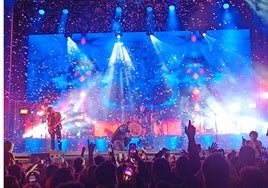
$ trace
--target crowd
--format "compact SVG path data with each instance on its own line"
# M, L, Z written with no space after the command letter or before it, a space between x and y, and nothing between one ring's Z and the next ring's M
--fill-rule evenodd
M150 159L144 150L135 150L135 147L127 151L127 155L120 154L116 154L113 149L109 150L109 154L105 157L99 154L94 155L95 143L89 143L87 147L88 153L87 158L82 154L70 162L63 160L58 161L37 159L29 165L22 164L17 161L12 152L14 145L9 141L5 141L4 146L4 187L8 188L110 188L138 187L139 188L236 188L264 188L268 187L268 163L259 147L262 147L262 143L256 139L258 135L255 131L250 133L251 140L247 140L243 138L240 150L227 153L223 149L219 149L215 142L208 148L209 154L206 155L202 154L201 147L195 140L196 129L189 120L189 125L184 129L188 139L188 149L178 156L173 155L168 149L164 148L159 151Z

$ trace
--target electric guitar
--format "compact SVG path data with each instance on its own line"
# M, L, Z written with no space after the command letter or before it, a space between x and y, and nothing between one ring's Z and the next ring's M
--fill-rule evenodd
M62 119L53 125L48 126L48 130L49 134L52 134L54 129L59 125L61 124L61 122L66 118L64 118ZM62 129L62 127L59 128Z

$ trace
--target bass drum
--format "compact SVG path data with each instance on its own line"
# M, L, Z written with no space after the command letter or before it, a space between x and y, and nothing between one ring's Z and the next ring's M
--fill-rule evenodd
M130 123L129 127L128 128L130 132L130 135L133 137L137 137L141 136L142 132L142 128L140 124L136 123Z

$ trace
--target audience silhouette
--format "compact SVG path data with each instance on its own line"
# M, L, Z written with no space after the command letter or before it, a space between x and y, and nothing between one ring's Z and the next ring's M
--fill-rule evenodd
M222 149L219 149L217 143L213 142L208 149L208 153L205 154L200 144L196 143L196 127L189 121L187 126L185 126L185 134L188 139L188 148L181 153L174 156L167 148L163 148L153 156L149 157L145 150L139 151L122 151L123 153L115 153L113 149L105 155L95 152L95 144L88 141L88 159L82 155L70 161L62 158L65 161L49 160L43 160L37 159L29 165L21 164L16 160L12 151L14 144L9 141L5 141L4 166L4 187L13 188L95 188L163 188L255 188L265 188L268 184L268 163L267 158L263 157L261 152L257 154L256 144L249 144L250 141L244 140L239 151L232 150L228 153ZM254 131L249 134L255 134L253 141L257 139Z

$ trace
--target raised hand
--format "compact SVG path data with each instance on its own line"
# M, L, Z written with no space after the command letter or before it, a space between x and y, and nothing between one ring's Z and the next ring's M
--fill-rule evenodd
M196 128L191 124L191 120L189 120L188 125L189 126L185 126L185 132L189 140L192 139L194 139L194 137L196 133Z
M218 151L218 144L215 142L214 141L211 145L211 146L208 147L209 153L213 153Z
M88 151L91 155L93 153L95 148L95 144L92 142L90 143L88 143Z

